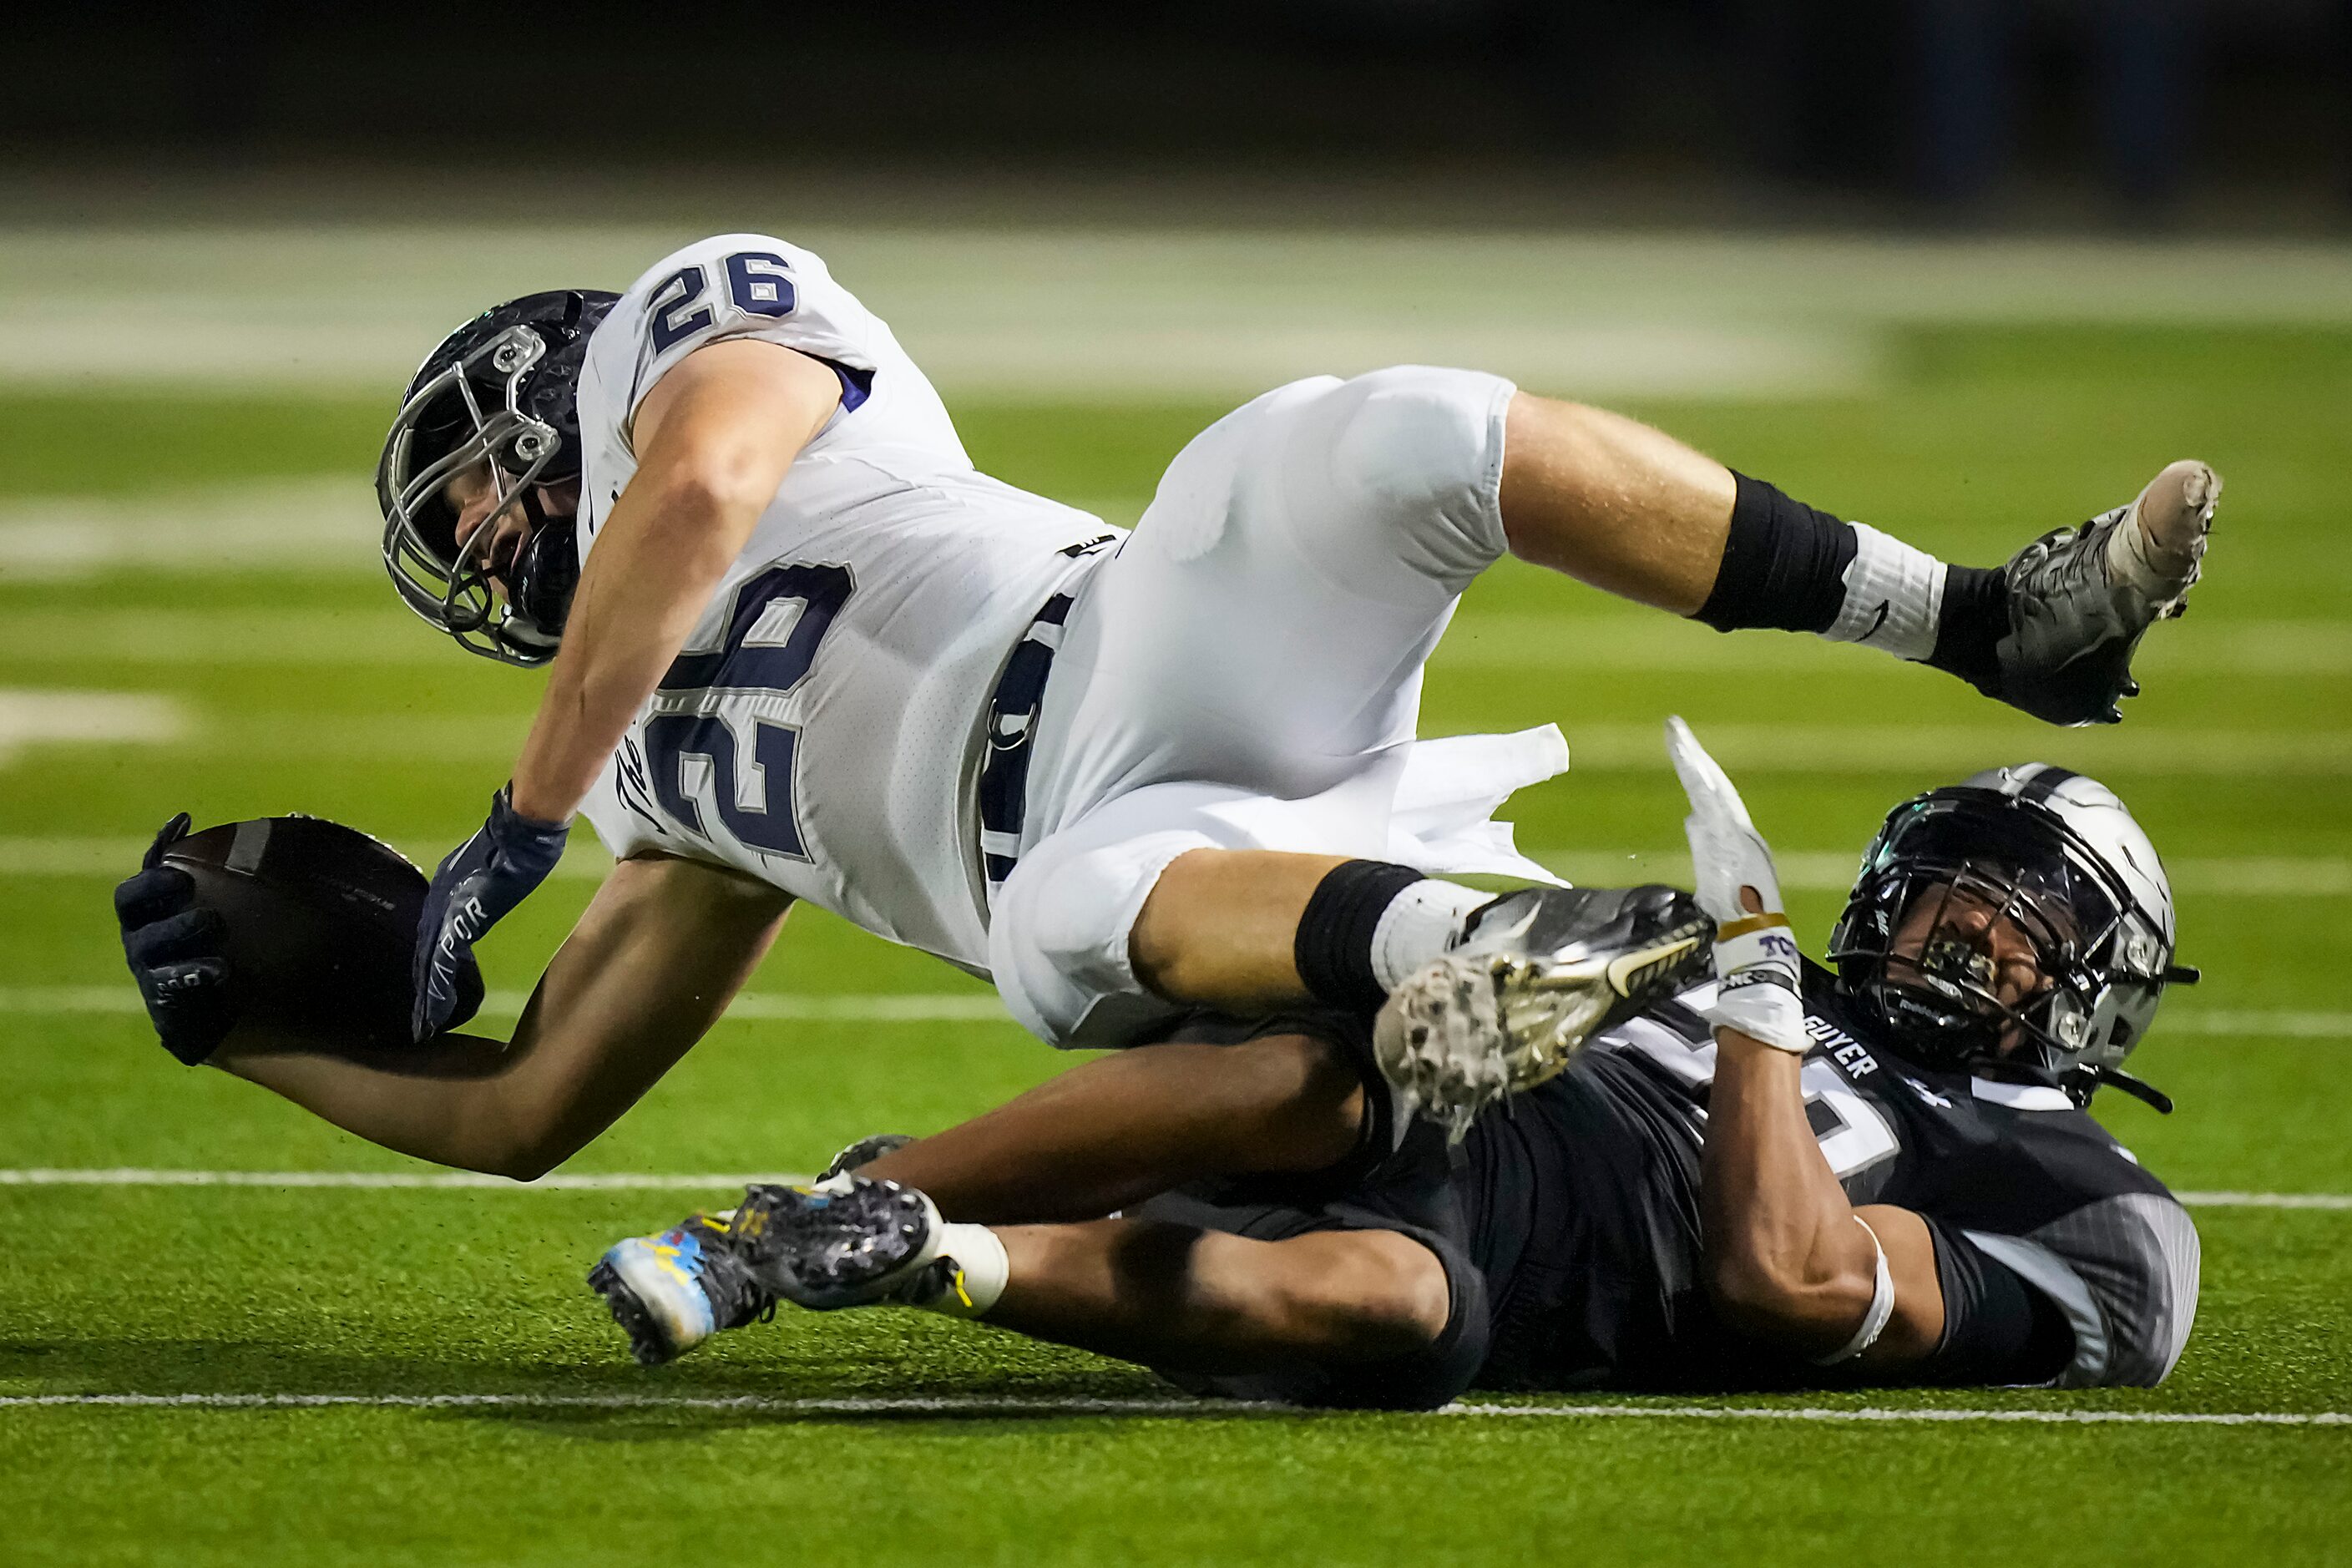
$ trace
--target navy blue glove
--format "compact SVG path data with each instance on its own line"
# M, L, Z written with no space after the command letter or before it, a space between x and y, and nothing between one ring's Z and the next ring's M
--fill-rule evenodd
M182 1063L195 1066L210 1057L237 1021L239 1007L226 953L227 928L217 911L194 906L194 881L186 871L161 863L166 848L189 832L190 817L183 812L166 823L142 858L142 870L115 888L114 900L129 964L161 1043Z
M442 861L432 881L422 912L413 965L415 991L411 1033L419 1043L448 1027L461 998L460 973L471 965L471 947L543 882L562 858L570 826L522 816L512 807L510 784L495 794L485 826Z

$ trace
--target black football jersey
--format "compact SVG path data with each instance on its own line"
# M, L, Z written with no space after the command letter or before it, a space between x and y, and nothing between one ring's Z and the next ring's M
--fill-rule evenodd
M1882 1033L1838 994L1826 971L1808 969L1807 1026L1816 1043L1802 1069L1807 1112L1825 1156L1853 1203L1895 1205L1921 1214L1934 1236L1948 1310L1945 1343L1917 1376L1933 1382L2154 1385L2171 1370L2188 1336L2199 1289L2199 1243L2189 1215L2160 1183L2055 1085L1922 1068L1884 1048ZM1842 1375L1738 1336L1715 1319L1700 1274L1699 1164L1715 1054L1710 1027L1689 1005L1663 1007L1602 1037L1567 1073L1480 1120L1457 1174L1476 1261L1486 1277L1496 1333L1483 1384L1500 1387L1695 1389L1818 1384Z

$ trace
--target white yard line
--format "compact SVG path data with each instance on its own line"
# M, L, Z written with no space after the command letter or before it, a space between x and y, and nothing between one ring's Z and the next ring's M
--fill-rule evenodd
M43 744L154 745L180 741L191 728L186 710L177 700L159 694L0 688L0 769L11 764L23 748Z
M805 1173L553 1173L529 1184L473 1173L434 1170L390 1172L235 1171L121 1167L0 1169L0 1186L172 1188L218 1187L318 1190L485 1191L511 1193L725 1191L760 1183L802 1184L814 1179ZM2176 1194L2190 1207L2352 1211L2352 1194L2189 1191Z
M740 1412L803 1416L926 1415L965 1416L1103 1415L1326 1419L1360 1414L1300 1410L1283 1406L1176 1398L992 1395L818 1397L642 1394L561 1394L518 1393L412 1394L255 1393L165 1394L127 1393L0 1395L0 1408L235 1409L566 1409ZM2319 1427L2352 1425L2352 1414L2335 1412L2180 1412L2099 1409L1832 1407L1567 1404L1512 1405L1457 1402L1428 1415L1449 1418L1733 1420L1890 1424L2005 1423L2057 1426L2107 1425Z
M62 877L101 876L120 879L135 868L151 840L133 837L0 837L0 877ZM557 878L569 880L600 880L612 871L612 858L592 843L577 844L558 865ZM432 847L419 842L399 847L419 867L431 866L448 847Z
M1578 672L1701 674L1735 678L1761 674L1797 674L1849 679L1918 679L1898 660L1858 655L1808 637L1750 637L1729 643L1698 624L1667 616L1482 610L1473 602L1451 624L1431 661L1438 671L1493 671L1539 677ZM2352 628L2337 620L2219 619L2200 626L2190 619L2149 639L2134 658L2138 675L2259 675L2301 678L2352 673Z
M2277 1010L2217 1010L2210 1012L2185 1011L2163 1016L2156 1028L2163 1035L2254 1038L2352 1039L2352 1013L2307 1012Z
M373 502L363 486L339 480L226 486L140 498L0 498L0 571L20 577L69 577L122 566L181 575L284 571L289 539L299 543L302 571L380 573ZM14 608L0 627L0 661L83 668L98 661L184 668L192 666L440 665L448 656L446 642L388 602L379 610L154 608L129 610ZM1802 637L1742 640L1734 659L1716 634L1668 616L1483 612L1473 605L1454 620L1433 663L1440 669L1508 671L1540 676L1571 671L1801 675L1916 679L1899 661L1850 653ZM2140 675L2202 674L2304 679L2352 673L2352 626L2318 618L2188 621L2150 641L2136 659ZM1080 504L1123 524L1134 521L1137 500L1092 498ZM265 531L275 531L273 549L257 546Z
M273 574L293 570L335 572L383 571L378 542L383 524L368 483L360 475L205 486L127 497L13 497L0 500L0 575L17 581L71 579L126 567L182 576ZM100 613L85 631L64 626L61 613L32 610L0 635L0 648L14 657L106 657L110 643L120 658L180 642L182 659L203 652L186 646L190 627L240 623L253 648L286 647L290 658L302 654L304 642L325 642L334 616L298 611L287 617L299 631L273 632L276 616L247 613L194 620L170 611L144 626L136 614ZM365 658L371 647L363 636L335 641L343 660ZM361 632L379 617L346 617ZM417 637L428 648L437 639Z
M754 992L737 996L725 1016L736 1021L856 1023L1013 1023L995 996L986 992L877 994L789 994ZM2172 1036L2325 1039L2352 1039L2352 1013L2252 1010L2183 1011L2164 1016L2159 1032ZM116 985L0 988L0 1016L79 1015L137 1016L143 1008L138 994L127 980ZM485 999L484 1016L519 1016L529 996L521 991L494 991Z
M2293 729L2254 731L2147 729L2132 726L2059 731L1985 725L1807 725L1702 721L1694 725L1709 750L1732 773L1817 774L1966 773L2000 761L2049 760L2118 782L2132 775L2239 778L2332 776L2352 772L2352 732ZM1663 772L1668 767L1657 723L1565 723L1575 769L1583 772Z

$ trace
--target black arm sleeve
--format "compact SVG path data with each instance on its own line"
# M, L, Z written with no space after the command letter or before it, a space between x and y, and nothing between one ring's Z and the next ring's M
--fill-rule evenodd
M2066 1367L2073 1354L2073 1331L2060 1309L2011 1268L1993 1258L1956 1229L1930 1216L1923 1216L1933 1239L1946 1316L1943 1335L1931 1357L1916 1370L1922 1383L1954 1385L2027 1384L2051 1382Z

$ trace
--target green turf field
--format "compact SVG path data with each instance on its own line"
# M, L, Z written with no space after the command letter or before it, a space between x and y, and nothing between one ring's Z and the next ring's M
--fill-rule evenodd
M1770 633L1727 640L1513 568L1477 588L1429 679L1427 733L1561 722L1578 756L1572 773L1513 803L1521 845L1585 877L1676 864L1681 804L1655 739L1662 714L1684 712L1730 768L1783 858L1803 933L1824 936L1850 860L1895 799L1992 763L2042 757L2097 772L2129 798L2175 868L2185 957L2209 978L2175 999L2137 1065L2182 1102L2170 1121L2121 1099L2100 1110L2146 1163L2197 1200L2207 1264L2199 1328L2173 1380L2153 1393L1884 1394L1701 1405L1558 1400L1425 1416L1281 1415L1189 1407L1131 1369L903 1312L782 1317L656 1375L635 1370L581 1275L605 1243L728 1194L695 1174L809 1170L855 1135L937 1128L1052 1072L1060 1061L997 1016L983 987L803 910L744 1005L652 1097L544 1189L171 1184L159 1173L424 1173L217 1073L180 1069L154 1047L121 967L106 892L171 811L213 821L300 808L359 824L429 858L472 828L520 740L537 679L463 658L397 608L363 536L225 556L207 522L315 479L364 487L387 400L0 392L0 1562L541 1562L582 1559L1052 1563L1733 1560L2341 1562L2352 1533L2352 1124L2345 922L2352 889L2352 644L2339 470L2352 405L2352 336L2329 331L2037 328L1909 331L1884 394L1864 400L1654 405L1638 411L1797 494L1972 563L2123 500L2170 457L2208 458L2231 487L2194 615L2152 639L2126 725L2097 733L2047 731L1931 672ZM1131 521L1166 460L1216 406L996 405L958 410L984 468ZM521 991L594 886L590 846L485 947L493 988ZM120 558L59 564L32 531L41 510L122 531ZM563 1182L591 1174L677 1178L667 1186ZM201 1396L195 1404L93 1404L96 1395Z

